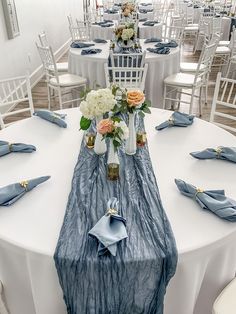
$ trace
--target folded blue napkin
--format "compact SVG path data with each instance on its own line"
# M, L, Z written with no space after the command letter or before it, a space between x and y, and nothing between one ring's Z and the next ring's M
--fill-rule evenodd
M153 4L151 3L141 3L138 5L143 6L148 6Z
M101 256L108 252L110 252L114 256L116 256L117 248L117 243L124 239L128 237L126 229L126 220L118 214L118 201L115 197L111 197L107 203L107 212L96 224L89 232L89 235L95 237L99 241L98 252L98 256Z
M116 9L109 9L105 10L105 13L112 14L117 14L118 12L118 10Z
M155 127L155 129L159 131L168 127L178 126L179 127L186 127L192 124L194 119L194 115L190 115L176 111L175 111L168 120Z
M200 8L200 6L196 4L192 7L195 8Z
M66 114L61 114L57 113L47 110L36 110L34 113L34 115L39 117L43 119L58 125L60 127L66 128L67 127L67 123L64 120L66 116Z
M81 55L96 54L101 52L103 50L99 49L84 49L81 51Z
M7 186L0 188L0 206L9 206L16 202L19 199L28 192L30 191L38 185L46 181L51 177L49 176L42 176L44 177L40 177L33 179L29 180L18 183L11 184Z
M107 23L103 24L100 24L100 27L110 27L114 25L114 23Z
M147 21L147 18L143 18L138 20L140 21L138 22L143 22Z
M164 43L166 42L160 42L154 45L157 47L165 47L174 48L178 47L178 43L177 45L176 41L172 40L171 41Z
M141 13L145 14L151 12L153 12L153 9L141 9L140 7L139 12L140 13Z
M74 41L71 45L71 48L86 48L96 45L92 43L87 43L78 41Z
M95 43L106 43L108 42L104 39L97 38L93 40Z
M170 52L170 48L166 47L158 47L156 48L147 48L148 51L153 53L160 54L169 54Z
M221 146L215 149L211 148L208 148L202 151L199 151L190 153L190 155L198 159L218 159L230 161L236 163L236 147L225 147Z
M205 191L183 181L179 179L175 179L175 182L180 192L184 195L192 198L196 200L203 210L204 209L209 210L221 218L234 222L236 221L236 201L225 196L224 190L211 190Z
M153 25L160 23L156 20L149 20L145 22L142 24L145 26L155 26Z
M147 39L143 42L146 43L159 42L161 42L161 39L159 38L152 37Z
M103 20L105 21L95 22L91 24L96 25L102 26L101 25L109 23L109 24L112 23L113 25L113 21L111 20Z
M36 147L32 145L20 143L10 143L5 141L1 141L0 139L0 157L10 153L13 152L27 153L31 153L34 151L36 151Z

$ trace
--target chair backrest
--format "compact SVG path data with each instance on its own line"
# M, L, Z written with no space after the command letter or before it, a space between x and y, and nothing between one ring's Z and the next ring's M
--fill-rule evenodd
M235 58L236 54L236 29L234 26L231 33L231 39L230 43L231 49L231 57L234 56Z
M185 28L180 26L176 26L172 25L174 26L165 26L164 32L164 36L161 38L165 41L174 40L179 44L177 45L181 46L183 37L184 29Z
M37 48L45 71L46 77L47 81L48 80L53 77L56 77L57 81L59 81L58 76L58 72L57 68L56 63L52 49L50 46L46 47L40 46L36 43Z
M229 131L236 133L236 118L235 114L236 106L236 80L225 78L222 77L220 71L217 76L216 84L214 93L212 106L210 118L210 122L212 122L221 127ZM220 87L223 85L223 88Z
M211 69L211 67L218 42L214 41L216 42L211 43L208 45L204 44L202 50L201 55L200 55L198 64L197 69L195 73L195 77L194 84L197 85L200 83L200 85L203 81L205 83L207 79Z
M111 49L110 56L111 66L114 67L143 67L144 65L146 53L146 51L144 51L140 53L125 54L119 53L113 53L113 51Z
M42 33L38 34L39 39L41 46L45 47L49 46L48 40L46 34L44 30Z
M105 63L104 65L106 81L106 86L109 87L113 84L117 85L121 88L132 89L138 89L142 91L144 91L145 87L145 82L147 73L148 65L149 64L145 64L145 66L141 68L133 67L135 68L129 67L110 67Z
M70 24L69 28L72 40L72 42L78 40L80 40L80 34L79 27L77 26L71 26Z
M78 29L79 35L81 40L89 40L90 38L90 26L89 22L80 21L76 19L76 21Z
M71 15L71 14L67 16L68 22L70 27L71 25L72 27L76 25L75 24Z
M0 126L2 129L12 123L4 123L4 119L10 116L15 115L21 114L25 112L29 112L31 116L34 111L33 101L32 98L30 80L28 76L22 76L0 81ZM21 108L15 109L19 104Z

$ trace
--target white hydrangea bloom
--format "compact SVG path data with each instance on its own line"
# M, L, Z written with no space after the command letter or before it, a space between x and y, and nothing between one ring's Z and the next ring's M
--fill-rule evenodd
M133 37L134 33L134 30L131 28L127 28L129 29L124 29L122 33L122 39L124 40L128 40Z
M115 127L119 127L121 128L123 132L122 137L121 135L122 140L124 140L128 139L129 135L129 129L124 121L119 121L121 122L115 122Z
M111 111L114 107L116 103L116 102L115 98L110 89L106 88L106 89L93 90L88 93L85 101L82 101L80 105L80 110L82 114L85 118L92 119L96 117L104 114L107 112Z

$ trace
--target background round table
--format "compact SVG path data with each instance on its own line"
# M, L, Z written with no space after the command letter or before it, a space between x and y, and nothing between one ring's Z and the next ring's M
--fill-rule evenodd
M179 72L180 56L180 49L178 48L171 48L170 53L166 55L156 54L147 51L145 62L149 65L147 73L145 88L146 98L152 101L152 106L162 108L163 102L163 97L164 79L171 74ZM105 87L105 80L104 63L108 62L110 43L104 44L97 44L93 47L102 49L101 53L94 55L81 55L81 49L71 48L69 52L69 73L80 75L87 78L89 86L93 89L97 84L101 87ZM139 41L143 49L150 47L154 47L154 43L145 44L143 39Z
M153 12L149 12L145 13L138 12L138 18L141 19L153 20L154 18L154 13Z
M138 26L139 38L142 39L154 37L158 37L161 38L162 36L162 23L158 23L153 26L148 26L142 25L145 23L143 22L139 22Z
M120 12L116 13L104 13L103 15L103 19L106 20L118 20L122 17L121 16Z
M11 314L65 314L66 312L54 262L53 256L64 217L74 169L80 149L83 133L79 128L80 113L78 108L65 110L68 129L63 129L37 117L33 117L16 123L0 132L1 140L30 143L37 147L37 151L31 154L14 153L1 157L0 166L0 186L43 175L51 175L51 179L32 190L10 207L0 207L0 279L3 283L7 305ZM235 276L236 266L236 224L222 220L210 212L202 210L193 200L180 194L174 182L176 177L205 189L225 189L227 195L236 199L236 188L235 183L236 167L234 163L218 160L198 160L191 157L190 152L220 145L229 146L236 146L236 137L214 125L196 118L192 126L185 128L171 128L156 132L155 126L169 118L172 112L152 108L152 114L145 117L145 124L151 160L159 188L163 205L169 219L176 240L179 257L177 270L167 289L165 304L165 314L210 314L213 301L224 286Z

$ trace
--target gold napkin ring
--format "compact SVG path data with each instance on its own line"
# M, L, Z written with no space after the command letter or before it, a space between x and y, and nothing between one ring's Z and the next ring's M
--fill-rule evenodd
M171 117L168 119L168 123L171 125L175 124L174 123L174 119L175 118Z
M107 210L106 214L107 216L110 215L117 215L118 214L118 210L114 208L110 208L108 209Z
M195 195L195 199L199 193L203 193L205 191L203 189L199 188L197 188Z
M215 149L216 155L217 153L217 158L219 158L221 153L222 153L222 149L219 147Z
M20 182L21 187L23 187L27 192L27 187L29 182L25 180L25 181Z
M9 150L11 153L12 151L13 144L10 143L8 144Z

